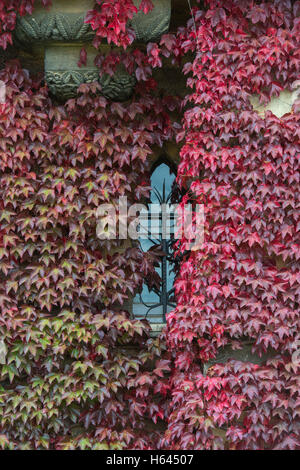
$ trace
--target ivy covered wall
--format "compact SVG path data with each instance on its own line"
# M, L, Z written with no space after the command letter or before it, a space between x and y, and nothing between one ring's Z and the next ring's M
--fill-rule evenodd
M135 2L114 0L108 3L99 0L85 18L95 32L94 45L98 50L96 61L100 74L113 74L120 62L137 81L133 96L125 104L102 97L99 83L81 84L76 97L62 104L54 98L41 78L14 61L7 63L0 76L6 87L6 101L0 105L0 333L1 337L0 440L1 448L56 449L294 449L299 448L299 104L296 94L285 114L279 116L267 109L272 98L282 99L282 92L294 93L299 83L299 1L210 0L184 5L191 20L143 47L135 44L130 21L137 11ZM131 318L124 305L146 278L152 282L155 256L119 242L100 241L96 236L96 210L103 201L115 203L120 195L127 195L129 202L140 202L149 194L149 162L153 153L173 146L176 139L179 153L178 182L185 194L182 203L205 204L205 241L192 251L184 238L176 246L181 259L180 273L176 282L177 307L168 317L166 330L160 339L151 339L149 324ZM11 42L17 14L33 13L33 0L0 1L1 48L5 49ZM171 97L166 88L162 94L156 80L168 69L186 76L188 91ZM153 7L151 0L142 0L140 7L147 15ZM115 47L104 54L101 45L107 40ZM84 49L78 58L83 66L86 58Z

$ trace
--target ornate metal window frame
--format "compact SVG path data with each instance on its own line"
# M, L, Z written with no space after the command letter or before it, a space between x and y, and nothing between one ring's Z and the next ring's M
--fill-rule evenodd
M174 237L173 226L168 227L171 231L170 238L166 238L167 229L164 225L166 221L161 212L157 214L160 230L156 237L149 237L147 240L152 243L152 246L159 246L162 252L160 265L157 269L161 279L160 288L154 287L148 291L156 295L157 302L150 304L143 299L143 293L139 293L134 299L133 304L138 310L138 305L142 305L147 309L145 314L141 315L134 313L135 317L141 319L148 319L150 323L155 324L155 323L166 324L166 316L169 311L176 306L172 297L174 294L174 285L170 288L169 284L170 274L175 263L173 252ZM158 202L162 204L170 205L173 192L167 192L166 182L165 178L162 185L162 191L155 187L152 188L151 194L155 195ZM160 157L153 165L151 169L151 176L160 166L164 165L169 168L170 174L174 176L173 182L175 181L176 175L176 165L166 157ZM175 224L175 215L170 212L170 222ZM156 309L161 309L159 314L152 313ZM148 208L151 203L149 200ZM147 220L149 225L150 219ZM137 302L137 297L140 301Z

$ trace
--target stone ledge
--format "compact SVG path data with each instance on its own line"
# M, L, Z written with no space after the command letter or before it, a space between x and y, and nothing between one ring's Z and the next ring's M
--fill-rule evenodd
M277 353L276 351L271 351L261 356L252 353L253 344L247 342L241 349L237 350L233 350L230 346L226 346L222 348L216 358L211 360L204 363L203 374L206 375L209 368L217 364L224 364L229 361L232 360L243 362L249 362L255 364L261 365L269 359L273 358Z
M152 330L150 334L151 337L158 337L161 333L163 329L166 325L165 323L150 323L151 329Z

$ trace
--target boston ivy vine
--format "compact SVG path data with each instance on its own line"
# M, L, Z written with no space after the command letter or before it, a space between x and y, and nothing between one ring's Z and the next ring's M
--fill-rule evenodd
M176 285L178 305L168 318L168 346L177 354L172 382L172 402L166 441L172 449L292 449L299 448L299 361L293 359L299 350L299 118L299 100L290 113L279 118L269 111L263 117L252 108L250 97L258 93L262 103L266 103L284 89L291 90L299 76L300 3L281 0L261 3L250 0L246 2L213 0L206 2L206 10L194 9L193 18L177 35L177 50L179 55L194 54L194 61L183 66L193 92L184 100L188 106L184 119L184 128L177 142L183 142L178 182L189 190L186 202L205 204L205 241L202 247L186 254L187 245L183 240L178 250L185 256ZM269 353L269 359L261 364L232 360L210 367L206 374L205 363L216 356L226 346L234 350L242 348L245 340L252 344L252 350L259 355Z
M102 202L117 203L119 196L127 196L129 203L142 201L149 193L147 156L151 153L150 147L171 139L173 132L168 113L168 104L144 91L142 97L137 91L134 99L125 105L109 102L99 94L99 84L81 85L77 99L71 100L63 107L52 104L46 89L13 63L0 72L0 79L6 84L6 103L1 106L1 164L1 228L0 249L1 257L0 318L1 346L6 348L6 358L1 366L0 411L0 444L2 448L19 449L109 449L158 447L158 433L148 429L166 417L167 402L164 398L168 387L163 375L169 370L168 362L161 359L164 347L159 340L150 341L148 323L131 319L123 304L153 273L153 256L142 252L136 245L117 241L100 241L96 234L96 210Z

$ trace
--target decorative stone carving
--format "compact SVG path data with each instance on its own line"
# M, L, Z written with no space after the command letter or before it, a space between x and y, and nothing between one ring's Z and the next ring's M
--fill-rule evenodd
M52 94L62 100L69 99L75 97L78 87L83 83L90 83L98 80L102 88L103 95L112 100L125 100L130 98L135 84L135 78L128 74L121 66L113 76L105 75L100 78L99 69L95 67L94 60L97 52L92 46L86 46L87 52L87 64L83 68L77 65L79 54L78 46L70 44L66 45L62 43L46 47L45 52L45 79Z
M113 77L106 75L100 78L99 71L94 64L94 58L98 52L88 44L92 42L94 34L90 26L84 23L86 12L94 7L94 0L52 0L52 9L46 10L39 1L33 14L18 18L15 36L18 42L28 48L40 44L45 47L45 79L52 94L62 100L71 98L76 96L76 92L80 84L99 80L103 95L112 100L128 100L132 94L136 82L135 77L129 75L124 69L120 68ZM147 15L140 11L131 21L131 26L135 30L138 41L146 41L155 40L169 29L171 10L171 0L154 0L154 9ZM80 68L78 65L80 50L84 44L88 51L88 63ZM136 5L140 6L140 0L134 0Z
M54 95L59 99L63 100L73 98L75 98L78 87L83 83L90 83L99 80L102 88L102 92L104 96L112 100L124 101L130 98L133 89L135 85L135 81L133 77L128 74L124 73L120 75L116 74L112 77L107 75L99 79L99 72L87 71L77 71L62 72L57 72L51 71L45 72L45 78L51 92Z
M45 10L39 1L33 15L28 15L18 18L15 34L19 41L24 44L29 44L35 41L45 42L48 41L89 41L94 37L94 33L89 25L85 24L84 21L87 11L93 8L94 2L91 0L80 1L76 0L70 4L67 0L53 0L53 5L50 11ZM136 14L130 22L130 26L135 30L137 40L142 42L155 41L162 35L168 31L171 17L171 0L152 0L154 5L153 10L145 15L141 10ZM139 7L141 0L134 0L134 4Z
M134 88L136 84L136 80L134 76L129 75L126 71L120 68L112 77L106 74L99 79L102 89L102 94L112 100L118 100L123 101L128 100L131 96Z
M97 72L87 71L77 72L79 71L56 72L54 71L45 71L45 78L51 93L59 99L63 100L68 99L75 97L78 87L83 83L89 83L93 82L97 80L99 75Z
M158 39L164 34L168 32L170 23L171 15L171 0L152 0L154 7L152 11L147 14L145 14L140 10L133 18L130 23L136 34L137 41L145 42L154 41ZM134 0L134 4L138 7L140 4L140 0Z
M91 26L84 23L85 14L80 15L68 14L70 15L57 13L55 14L40 12L34 16L28 16L19 18L15 32L17 39L23 44L29 44L35 41L45 42L50 41L88 41L93 39L94 33L90 27Z
M216 364L223 364L229 361L229 360L233 360L243 362L250 362L258 365L262 364L269 359L270 359L276 355L276 351L271 351L267 354L263 354L261 357L256 354L252 353L252 344L246 344L241 348L243 349L235 350L227 346L222 349L215 359L209 361L204 364L204 374L205 376L209 368Z

